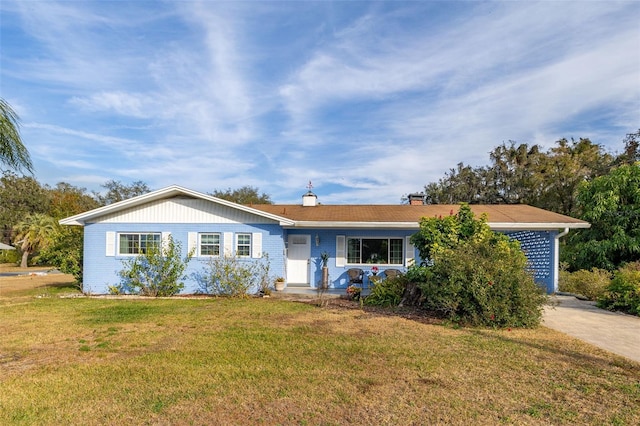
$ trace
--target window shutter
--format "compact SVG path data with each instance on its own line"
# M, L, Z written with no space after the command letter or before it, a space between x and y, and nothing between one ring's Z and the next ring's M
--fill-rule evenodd
M410 242L411 237L407 236L405 240L406 240L405 246L405 266L408 267L413 265L415 260L415 249L414 245Z
M116 232L112 231L107 231L106 234L106 256L115 256L116 248Z
M161 237L161 245L163 254L166 254L169 248L169 239L172 233L164 231L166 232L162 232Z
M344 267L346 263L345 255L345 251L346 237L343 235L337 235L336 238L336 267Z
M252 233L252 258L261 258L262 256L262 233Z
M233 233L229 232L224 232L224 239L223 244L224 252L224 256L232 256L233 254L233 243L234 245Z
M188 232L188 253L189 253L193 254L193 256L199 256L199 253L197 249L198 240L198 236L197 232Z

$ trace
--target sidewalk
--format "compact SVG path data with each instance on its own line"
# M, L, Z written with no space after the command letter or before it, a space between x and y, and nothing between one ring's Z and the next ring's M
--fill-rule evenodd
M596 307L594 302L579 300L572 296L557 296L551 296L552 306L545 306L542 325L556 330L577 338L606 350L636 361L640 363L640 317L607 311Z

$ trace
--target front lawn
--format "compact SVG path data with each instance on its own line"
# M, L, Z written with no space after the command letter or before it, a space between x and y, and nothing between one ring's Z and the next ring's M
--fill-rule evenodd
M0 278L0 389L0 424L440 424L640 424L640 365L545 328L520 330L457 329L359 309L345 309L271 299L143 299L59 298L72 292L73 285L56 282L56 287L14 288L10 293L1 289L8 278Z

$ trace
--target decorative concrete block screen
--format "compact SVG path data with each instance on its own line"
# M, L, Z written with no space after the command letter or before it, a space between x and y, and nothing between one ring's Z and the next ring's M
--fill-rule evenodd
M554 266L553 257L553 237L550 231L516 231L514 232L505 232L509 237L520 242L521 246L529 261L530 267L534 274L535 281L542 285L544 285L548 292L553 292L553 270Z

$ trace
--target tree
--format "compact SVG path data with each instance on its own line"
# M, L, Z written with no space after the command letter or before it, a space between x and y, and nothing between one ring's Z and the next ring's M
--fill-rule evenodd
M591 223L591 228L579 231L569 236L564 256L572 270L598 268L614 271L624 263L640 260L640 163L635 164L620 166L604 176L599 177L590 182L585 182L580 188L577 200L580 218Z
M593 143L588 139L582 138L578 141L562 139L546 152L542 152L538 145L517 144L512 141L507 145L503 143L490 153L491 166L473 168L460 162L455 169L450 169L438 183L430 183L425 186L426 202L432 204L452 204L456 203L483 204L514 204L523 203L569 215L575 214L578 188L582 182L591 180L608 172L614 165L614 157L604 151L601 146ZM632 134L628 139L625 155L632 156L637 148Z
M576 201L580 185L609 172L613 165L614 158L599 145L593 143L588 139L581 138L578 142L572 140L570 144L565 138L556 142L557 146L553 147L548 151L539 171L543 184L543 189L539 199L532 205L567 215L576 215Z
M269 195L265 193L259 194L259 189L256 187L248 186L244 186L240 188L233 190L229 187L226 191L215 190L210 194L218 198L234 202L240 204L273 204Z
M79 188L65 182L58 182L54 188L47 187L49 194L49 209L48 214L56 219L60 219L100 207L99 202L88 193L85 188Z
M32 174L33 167L28 150L23 143L19 133L19 117L5 100L0 97L0 162L17 171L24 169Z
M99 193L94 192L95 199L103 206L111 204L145 194L151 191L145 182L139 180L126 185L119 181L114 180L110 180L101 186L107 190L104 195Z
M42 213L45 214L49 212L50 200L47 190L40 185L37 180L30 176L17 176L14 172L5 171L0 178L0 229L2 242L9 243L12 239L14 226L21 220L30 214Z
M624 140L625 146L623 153L618 156L615 161L616 165L631 165L640 160L640 128L637 132L633 133L627 134Z
M20 244L22 255L21 267L25 268L28 267L28 257L39 249L44 248L50 245L56 232L58 231L58 224L52 217L42 214L30 214L25 217L25 219L17 223L14 228L16 232L16 244Z

